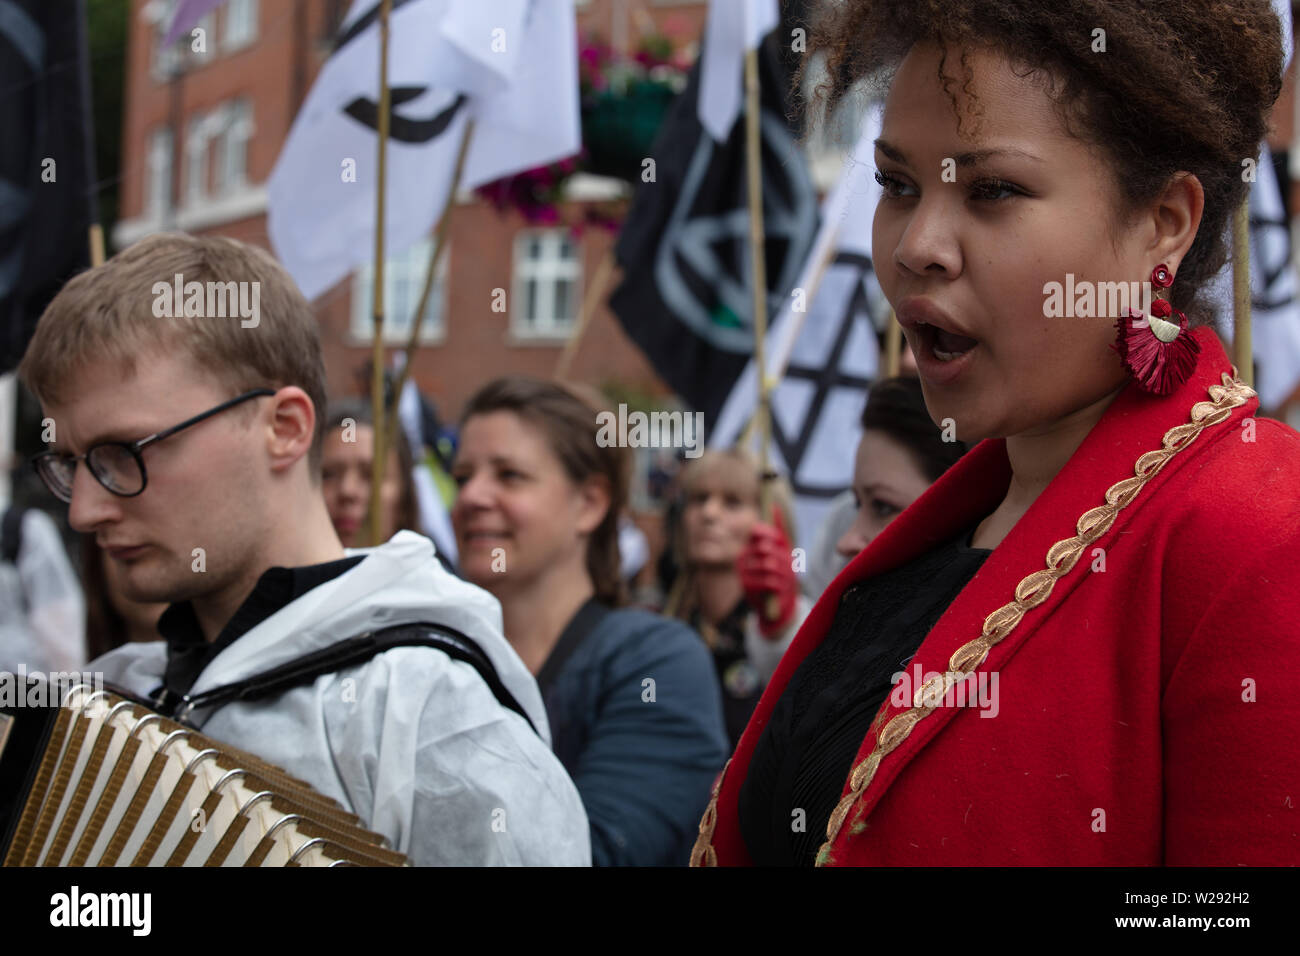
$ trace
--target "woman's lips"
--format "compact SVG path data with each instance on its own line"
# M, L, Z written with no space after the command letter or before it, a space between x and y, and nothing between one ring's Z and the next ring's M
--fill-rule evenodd
M134 546L105 548L110 557L118 561L130 561L138 558L144 554L150 545L136 545Z
M955 381L972 363L980 355L981 347L978 342L951 358L941 358L934 351L939 341L936 330L929 326L922 326L917 329L918 339L918 347L914 350L919 374L923 380L935 385L948 385Z
M467 545L479 543L498 543L509 539L510 535L505 532L496 532L474 531L465 533L464 540Z

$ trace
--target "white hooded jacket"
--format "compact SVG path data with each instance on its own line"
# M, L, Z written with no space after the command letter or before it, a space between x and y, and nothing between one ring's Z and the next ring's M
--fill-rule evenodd
M364 560L335 579L320 584L249 630L211 660L191 689L190 696L252 676L342 640L392 625L429 621L461 630L479 645L537 730L499 702L474 668L431 647L399 647L270 699L197 709L186 719L208 736L259 755L341 802L418 865L591 865L588 823L578 791L551 750L546 714L536 682L502 635L501 607L490 594L447 573L436 560L430 540L411 532L399 532L385 546L348 553L366 555ZM118 647L91 665L108 681L144 697L161 686L167 657L164 641Z

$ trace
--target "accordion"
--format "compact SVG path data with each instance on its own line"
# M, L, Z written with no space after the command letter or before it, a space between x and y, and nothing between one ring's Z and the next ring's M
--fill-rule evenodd
M214 740L158 714L130 697L80 684L62 694L62 700L46 706L0 706L0 859L4 866L401 866L407 858L391 849L383 836L363 829L358 818L305 782L254 756Z

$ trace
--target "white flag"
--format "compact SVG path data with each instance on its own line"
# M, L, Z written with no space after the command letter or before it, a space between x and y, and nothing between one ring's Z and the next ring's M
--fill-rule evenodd
M422 533L434 543L436 549L454 566L458 559L456 540L448 511L428 466L424 462L425 436L422 424L421 398L413 379L408 379L399 398L397 411L399 420L414 459L412 475Z
M700 122L716 142L726 142L741 107L745 51L756 49L764 37L779 24L778 0L711 0L701 58L698 111Z
M385 254L399 254L429 234L446 199L466 121L475 121L462 182L465 189L576 154L581 147L574 0L393 0L389 58L391 114L387 160ZM268 232L276 253L309 299L315 298L373 256L375 226L379 59L378 0L356 0L342 24L334 53L324 65L297 118L269 180Z
M871 228L881 190L874 178L874 140L880 135L881 109L873 106L865 118L863 130L839 181L824 201L822 226L799 280L768 330L765 359L775 384L771 395L773 440L769 450L769 463L789 479L794 489L798 543L806 549L811 546L834 497L852 484L854 457L868 387L878 374L879 353L873 316L886 314L888 307L871 266ZM737 443L757 406L757 367L752 358L731 392L710 434L710 445L724 447Z

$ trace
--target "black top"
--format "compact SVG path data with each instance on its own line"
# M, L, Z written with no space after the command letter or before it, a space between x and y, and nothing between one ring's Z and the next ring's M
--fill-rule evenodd
M755 865L812 866L855 758L875 716L893 688L893 675L904 671L924 639L992 551L970 547L973 526L941 546L907 564L850 586L844 593L825 639L801 664L776 705L758 741L739 794L739 826Z
M748 659L744 641L745 622L752 609L743 597L727 616L714 627L710 649L718 682L722 693L724 717L731 750L734 750L761 696L765 685L758 671ZM698 633L702 634L705 626L698 610L688 623Z
M253 590L231 618L214 641L206 641L189 601L172 604L159 619L158 630L167 643L167 661L164 680L167 689L178 696L188 693L205 667L222 651L264 620L315 587L339 576L364 560L364 554L324 563L294 568L272 567L262 574Z

